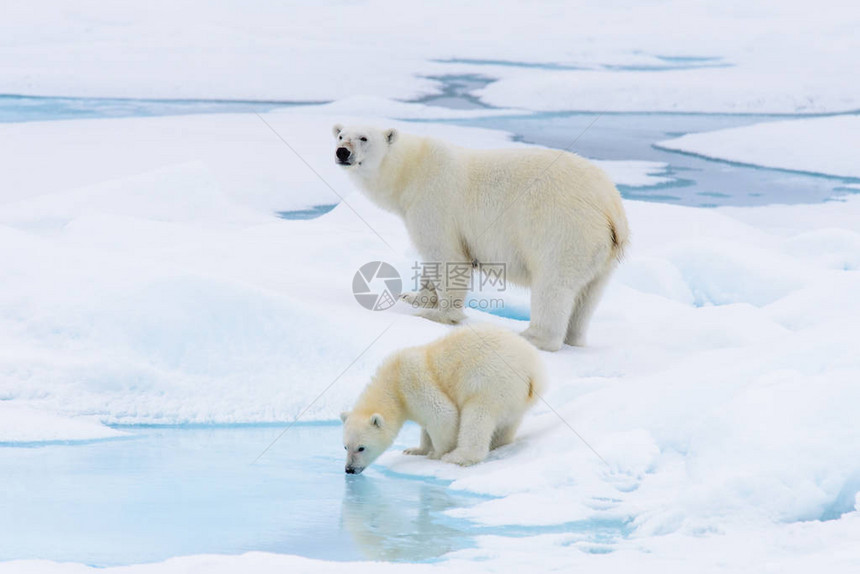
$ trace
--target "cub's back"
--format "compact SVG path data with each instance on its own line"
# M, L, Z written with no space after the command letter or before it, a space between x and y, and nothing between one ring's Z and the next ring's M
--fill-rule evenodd
M513 394L528 401L536 393L540 393L543 387L544 374L538 350L517 334L502 328L490 325L467 326L455 329L448 335L427 345L425 349L428 368L437 385L457 403L461 404L476 394L508 395Z

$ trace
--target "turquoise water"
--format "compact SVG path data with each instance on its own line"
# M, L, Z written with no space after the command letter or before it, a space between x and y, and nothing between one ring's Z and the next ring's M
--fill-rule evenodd
M127 428L129 438L69 444L0 448L0 560L32 558L79 562L101 566L157 561L173 556L203 553L239 553L258 550L337 560L377 559L423 561L471 544L470 523L444 516L447 509L476 503L480 498L448 492L444 482L400 478L373 467L361 476L345 475L340 424L325 425L298 425L289 430L257 463L252 462L283 429L269 426ZM417 427L405 429L401 443L417 442Z
M33 121L49 121L53 120L145 116L184 115L190 114L215 113L266 112L280 107L318 104L323 102L230 101L220 100L168 100L113 98L90 98L44 97L12 95L0 95L0 123L15 123Z
M452 551L474 545L475 535L519 536L564 532L576 533L611 552L611 543L629 533L629 526L621 522L580 521L548 527L485 527L446 515L449 509L468 507L488 498L449 490L445 481L397 474L377 464L358 476L345 474L340 424L298 424L287 431L257 462L253 462L284 429L280 426L216 426L126 427L128 438L43 445L0 445L0 560L33 559L79 562L99 567L159 561L175 556L206 553L237 554L250 551L264 551L331 560L432 561ZM393 448L400 449L418 443L418 427L409 423Z
M307 220L317 218L329 212L335 208L338 204L319 204L303 209L283 211L276 212L277 216L283 219L290 220Z

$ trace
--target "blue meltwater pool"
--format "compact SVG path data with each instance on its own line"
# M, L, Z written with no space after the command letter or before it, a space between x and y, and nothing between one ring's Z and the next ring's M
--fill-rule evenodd
M128 427L129 438L68 444L0 446L0 560L36 558L104 566L158 561L174 556L204 553L236 554L256 550L338 560L367 559L425 561L472 543L471 523L444 515L446 510L479 502L481 497L452 493L443 482L397 476L375 466L359 477L344 475L340 425L295 425L255 464L254 460L281 431L283 427ZM417 428L408 427L398 443L417 441Z
M283 430L283 426L127 427L127 438L62 444L4 444L0 450L0 560L42 559L108 566L160 561L175 556L206 553L237 554L252 551L264 551L331 560L433 561L452 551L474 546L477 535L516 537L555 532L575 533L611 552L612 543L628 533L628 524L588 520L541 527L512 526L488 527L448 515L446 511L486 502L487 497L451 490L443 480L397 474L377 464L358 476L345 474L340 424L299 424L288 430L257 462L253 462ZM403 448L418 443L418 426L407 424L393 448Z

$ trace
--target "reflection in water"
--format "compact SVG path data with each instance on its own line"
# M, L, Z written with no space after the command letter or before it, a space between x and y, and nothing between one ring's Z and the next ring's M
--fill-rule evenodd
M423 561L437 558L445 553L465 547L469 538L467 532L445 522L444 511L461 505L445 488L428 483L405 479L397 488L381 488L373 477L359 475L346 477L346 489L342 504L341 523L365 558L373 560L400 561ZM403 486L417 491L417 503L404 504L399 492Z
M514 524L494 526L483 526L464 519L447 517L445 512L450 509L470 506L488 498L452 492L443 486L422 480L404 479L382 482L375 476L358 475L346 477L346 485L341 511L341 527L350 538L357 551L366 559L381 561L430 561L451 552L471 546L476 535L485 535L518 538L546 534L566 534L565 544L590 553L611 553L616 543L630 534L632 527L629 517L601 517L598 508L592 518L555 524L523 526ZM601 506L605 506L607 501L599 501Z

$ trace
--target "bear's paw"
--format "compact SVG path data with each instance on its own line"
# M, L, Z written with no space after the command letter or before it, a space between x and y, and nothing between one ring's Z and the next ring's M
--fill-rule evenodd
M479 455L458 449L455 450L442 456L441 458L442 462L460 465L461 466L470 466L481 462L484 458Z
M464 320L466 317L465 313L459 309L426 309L418 313L418 315L432 321L444 324L456 324Z

